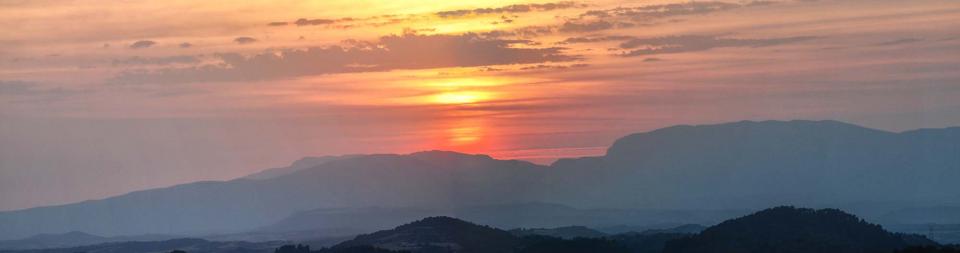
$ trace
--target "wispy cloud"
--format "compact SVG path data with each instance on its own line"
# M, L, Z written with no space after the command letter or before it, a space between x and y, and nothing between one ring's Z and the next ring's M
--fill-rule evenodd
M112 60L112 65L116 66L143 65L158 65L183 64L200 63L200 58L196 56L188 55L181 55L179 56L153 57L148 57L134 56Z
M234 42L238 44L248 44L253 43L258 41L257 39L250 37L238 37L234 39Z
M779 45L815 39L819 37L807 36L803 36L779 38L751 39L728 38L712 36L696 35L685 35L683 36L675 36L648 38L637 38L628 40L620 44L620 48L625 49L634 49L623 54L623 56L640 56L660 54L680 53L710 50L714 48L733 47L762 47Z
M48 102L58 100L77 94L82 93L82 91L60 87L48 87L36 82L15 80L0 80L0 99L16 101L43 101Z
M503 7L489 8L464 9L436 12L435 15L442 18L455 18L468 16L497 14L514 13L523 13L537 11L549 11L562 9L579 8L587 7L588 5L584 4L580 4L570 1L561 2L538 4L519 4L504 6Z
M431 13L413 14L402 15L390 14L365 17L321 18L299 18L293 22L282 21L270 22L266 26L285 26L291 24L298 26L325 26L333 28L348 28L366 26L379 26L399 24L409 22L432 19L448 19L477 17L493 15L505 15L536 12L546 12L566 9L585 8L590 5L569 1L560 1L562 2L522 4L518 4L495 7L467 9L462 9L439 11ZM508 23L512 23L513 19L503 16L499 22Z
M156 70L127 71L114 78L114 82L127 83L168 83L191 82L241 81L279 79L310 75L340 73L386 71L397 69L419 69L453 67L467 67L512 64L523 64L572 61L579 57L563 53L563 48L556 47L538 48L519 48L513 46L523 44L530 46L533 42L525 40L509 40L486 38L475 34L470 33L461 35L426 35L410 34L387 36L372 42L353 41L341 46L319 47L307 49L289 49L266 52L254 55L244 55L232 53L214 55L222 63L185 68L167 68Z
M133 49L137 49L148 48L153 46L157 43L155 41L147 40L139 40L141 41L137 41L131 44L129 47Z

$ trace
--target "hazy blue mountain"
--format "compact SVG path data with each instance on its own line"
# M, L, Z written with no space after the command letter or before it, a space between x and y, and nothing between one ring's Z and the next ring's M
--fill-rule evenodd
M527 227L554 227L558 225L536 223L552 217L578 222L562 225L609 226L624 217L636 217L638 224L651 224L661 217L649 216L650 212L662 212L664 217L683 217L683 210L732 210L757 209L773 205L789 204L819 207L840 206L859 214L863 210L882 212L918 207L960 205L960 132L960 128L928 129L896 133L871 129L835 121L746 121L719 125L677 126L626 136L616 141L604 156L560 160L548 167L520 161L495 160L487 156L436 151L399 155L362 155L317 162L315 167L294 169L292 173L220 182L202 182L131 193L111 198L66 205L0 212L0 239L16 239L38 234L80 231L107 236L138 234L202 234L247 232L257 228L267 228L296 213L319 209L333 210L372 207L453 210L455 216L500 227L515 222ZM461 207L538 202L555 203L592 210L586 217L576 210L538 210L537 206L526 207L528 211L511 214L493 208L488 210ZM691 214L679 223L711 224L695 220L697 215ZM857 207L884 206L884 210Z
M341 156L331 156L309 157L305 157L292 163L290 166L270 169L265 170L243 177L245 179L253 179L257 180L264 179L269 179L287 175L306 169L313 168L329 161L359 157L360 155L345 155Z
M789 207L778 207L768 209L743 217L726 221L711 227L696 235L671 241L666 244L663 252L668 253L744 252L781 252L810 253L831 252L835 253L854 252L891 252L911 246L922 245L938 245L934 242L915 235L895 234L884 230L881 226L868 223L856 216L834 209L823 209L819 210Z
M878 218L882 222L888 224L960 224L960 206L934 206L936 207L908 208L890 212Z
M708 228L698 224L685 224L677 227L662 229L650 229L640 232L640 234L697 234Z
M299 212L274 224L257 229L254 233L265 234L290 233L294 232L323 234L329 236L352 235L371 232L396 226L419 217L438 216L446 216L473 221L502 229L563 227L581 226L606 228L615 225L619 227L643 228L635 231L657 228L670 229L689 222L697 222L707 224L714 224L726 219L749 213L749 210L721 210L717 211L703 210L647 210L625 209L581 209L559 204L536 202L518 203L428 209L424 208L384 207L321 209ZM293 240L297 238L279 238L275 237L271 239ZM631 230L623 230L617 232L626 232ZM242 237L231 237L236 240Z
M0 249L20 249L43 248L55 248L102 243L109 241L109 238L76 231L60 234L41 234L18 240L12 240L0 241Z
M327 236L339 236L354 235L386 229L398 226L419 218L442 215L448 212L431 209L415 208L402 208L368 207L366 208L325 208L299 212L276 223L256 229L255 231L261 233L277 233L288 232L301 233L306 231L322 233Z
M520 237L532 235L555 237L564 239L583 238L599 238L607 235L605 233L582 226L565 226L567 227L545 228L531 228L527 229L519 228L508 231L515 236Z
M60 234L40 234L22 239L0 241L0 250L28 249L60 248L91 245L112 242L139 241L152 241L167 240L177 238L177 236L156 234L152 235L121 236L109 237L94 235L78 231L74 231Z
M0 238L21 238L41 233L59 233L71 231L84 231L107 236L117 235L155 233L168 234L203 234L240 232L275 223L294 213L311 209L374 206L451 206L499 201L533 199L532 193L526 190L544 167L525 162L495 160L487 156L435 151L402 155L373 155L330 161L316 167L276 178L259 180L241 179L223 182L200 182L159 189L135 192L116 197L73 204L5 212L0 212Z
M273 252L274 249L283 245L283 242L264 242L260 243L240 242L221 242L190 238L184 238L180 239L176 239L157 241L135 241L103 243L94 245L62 248L46 249L0 251L0 253L75 253L79 252L90 253L161 253L170 252L174 250L183 250L190 253L266 253Z
M951 186L960 178L960 128L921 130L898 133L876 130L834 121L746 121L717 125L671 127L624 137L616 141L597 165L607 175L588 185L602 187L572 204L615 206L665 206L695 208L759 208L779 204L799 204L813 206L830 206L854 202L892 202L907 205L927 205L960 200L960 188Z

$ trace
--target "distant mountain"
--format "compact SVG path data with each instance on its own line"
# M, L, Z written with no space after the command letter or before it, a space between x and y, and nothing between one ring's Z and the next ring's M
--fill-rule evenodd
M321 233L329 236L352 235L371 232L396 226L420 217L437 216L446 216L473 221L502 229L584 226L593 227L607 227L611 226L644 228L637 231L655 228L669 229L687 222L701 222L707 224L714 224L728 218L747 214L747 210L701 211L679 210L629 210L607 209L581 209L559 204L536 202L517 203L428 209L424 208L384 207L350 208L317 209L297 213L276 223L253 231L258 234L306 232L313 233ZM669 226L648 225L664 223L674 224ZM614 233L626 232L630 230L622 230Z
M672 228L660 229L651 229L640 232L640 234L697 234L708 228L698 224L687 224L676 227Z
M743 121L733 123L697 126L677 126L626 136L616 141L597 165L606 175L584 184L603 188L591 192L609 194L603 197L585 194L576 201L558 203L616 206L668 206L682 208L762 208L774 205L830 206L840 204L867 202L897 203L903 206L923 206L960 201L960 188L951 186L960 179L960 128L928 129L896 133L872 129L835 121Z
M14 240L0 241L0 249L20 249L43 248L54 248L94 244L109 242L108 238L75 231L61 234L41 234L18 240Z
M305 157L292 163L290 166L270 169L265 170L243 177L245 179L252 179L257 180L266 179L270 179L287 175L306 169L315 167L327 162L336 160L360 157L362 155L344 155L342 156L332 156L310 157Z
M908 208L890 212L878 218L879 221L888 224L960 224L960 206L935 206L937 207L913 208Z
M0 239L21 238L41 233L60 233L72 231L82 231L109 236L135 234L191 234L236 233L275 223L297 212L312 209L375 206L453 206L504 201L509 199L530 201L535 193L526 190L544 167L527 162L496 160L484 155L471 155L449 152L431 151L404 155L373 155L329 161L317 167L270 179L240 179L222 182L200 182L153 190L135 192L116 197L67 205L36 208L16 211L0 212Z
M199 239L194 239L184 238L159 241L141 241L119 242L103 243L94 245L63 248L8 251L0 250L0 253L75 253L79 252L90 253L161 253L170 252L174 250L183 250L190 253L264 253L273 252L274 249L283 245L283 242L266 242L260 243L238 242L218 242Z
M432 217L396 227L396 228L358 236L354 239L336 245L333 249L361 246L372 246L392 250L402 250L414 252L460 252L464 253L511 252L516 248L519 242L516 237L505 231L486 226L478 225L454 218L444 217Z
M584 238L597 238L604 237L608 234L582 226L566 226L568 227L546 228L537 228L525 229L519 228L508 231L515 236L520 237L534 235L554 237L563 239Z
M936 243L921 237L890 233L878 225L870 224L855 216L836 209L822 209L818 210L789 207L778 207L765 210L740 218L729 220L709 228L694 236L671 241L666 244L664 253L740 252L784 252L809 253L831 252L835 253L854 252L891 252L895 250L917 245L936 245Z
M77 231L58 234L41 234L18 240L10 240L0 241L0 250L29 249L61 248L90 245L112 242L137 241L154 241L174 239L177 236L163 235L145 235L129 236L107 237L99 236Z
M487 156L438 151L421 152L404 155L363 155L305 161L280 170L230 181L194 183L165 188L135 192L115 197L66 205L0 212L0 239L18 239L42 233L82 231L105 236L140 234L177 234L198 235L247 232L259 228L266 228L298 213L314 210L344 210L372 207L453 210L469 206L494 206L506 203L556 203L595 210L588 218L558 208L543 214L534 205L519 213L472 209L454 215L498 227L516 220L548 223L553 216L576 222L605 217L633 217L639 224L651 224L657 220L630 210L664 210L664 217L686 218L673 222L710 224L696 220L698 215L684 215L683 210L728 210L757 209L775 205L843 206L857 213L868 211L881 213L905 208L960 205L960 187L955 186L960 179L960 128L926 129L897 133L871 129L835 121L745 121L718 125L678 126L626 136L616 141L604 156L559 160L548 167L521 161L496 160ZM858 203L882 203L885 209L857 208ZM551 227L557 225L524 223L525 227ZM617 225L602 221L597 223L606 226Z
M891 252L902 249L906 252L938 252L941 248L926 247L940 245L921 236L889 233L878 225L868 223L857 217L835 209L818 210L789 207L777 207L720 223L696 234L649 231L645 233L632 232L612 235L608 235L583 227L568 227L552 229L520 229L507 231L454 218L439 216L426 218L392 228L358 236L330 247L311 250L309 246L293 245L278 241L254 243L231 241L211 241L199 239L182 239L147 242L125 242L105 243L87 246L50 249L4 251L0 253L71 253L76 252L99 253L143 253L169 252L175 249L193 253L396 253L404 252L417 253L457 252L462 253L488 252L517 253L658 253L743 252L789 252L793 253L818 252L842 253L847 252ZM700 228L694 224L661 231L689 231Z

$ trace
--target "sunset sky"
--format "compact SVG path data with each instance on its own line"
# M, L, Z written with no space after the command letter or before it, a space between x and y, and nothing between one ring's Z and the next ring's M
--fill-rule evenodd
M496 158L526 160L546 164L560 157L601 155L618 136L679 124L702 124L744 120L833 119L891 131L960 125L960 1L931 0L641 1L292 1L106 1L0 0L0 155L0 211L108 197L130 191L196 181L232 179L270 167L282 167L301 157L361 153L404 153L436 149L489 154Z

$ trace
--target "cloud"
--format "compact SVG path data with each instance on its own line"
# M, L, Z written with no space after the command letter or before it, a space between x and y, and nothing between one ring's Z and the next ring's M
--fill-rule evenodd
M888 41L880 43L877 43L876 46L884 46L899 45L920 42L924 41L923 39L917 38L902 38L904 39L900 39Z
M332 24L336 22L336 20L328 19L312 19L300 18L293 23L297 25L298 26L304 26L321 25L325 25Z
M115 66L128 65L159 65L182 64L200 63L200 58L196 56L184 55L180 56L156 57L145 57L135 56L119 59L114 59L111 64Z
M540 64L532 66L528 66L520 68L520 70L563 70L573 68L581 68L590 66L589 64L581 63L577 63L579 64L563 65L554 65Z
M606 21L600 20L601 21L583 22L566 22L558 28L562 32L591 32L609 29L613 28L614 24Z
M234 39L234 42L238 44L248 44L253 43L258 41L257 39L250 37L238 37Z
M705 14L718 11L726 10L748 6L749 4L741 4L718 2L689 2L685 3L680 3L653 5L634 7L619 7L611 9L589 11L581 15L581 18L586 17L606 18L619 17L624 17L633 20L640 21L685 15L690 15Z
M45 87L39 83L26 81L14 80L7 81L3 80L0 80L0 98L5 100L9 99L14 101L33 100L41 100L46 101L57 100L76 94L81 93L82 91L57 87Z
M113 81L120 83L166 83L268 80L311 75L360 72L387 71L397 69L420 69L454 67L470 67L515 64L525 64L573 61L580 57L563 54L564 48L555 47L543 48L532 48L533 42L526 40L508 40L487 38L476 34L469 33L460 35L426 35L410 34L386 36L374 41L347 41L344 45L303 49L274 50L254 55L244 55L232 53L214 55L221 63L184 68L165 68L157 70L146 70L126 71L115 77ZM521 49L513 45L526 45Z
M621 41L633 39L637 38L633 36L619 35L610 35L606 36L596 36L574 37L568 38L556 44L566 44L587 43L599 42L616 41Z
M184 42L178 45L181 48L189 48L193 46L193 44L186 42Z
M443 18L455 18L467 16L514 13L523 13L535 11L549 11L563 9L586 7L588 5L580 4L570 1L565 1L563 2L559 2L539 4L519 4L511 5L495 8L487 8L465 9L446 11L442 11L434 13L437 16Z
M141 41L137 41L131 44L129 47L133 49L137 49L148 48L156 44L156 42L155 41L147 40L139 40Z
M364 17L322 18L311 19L309 18L300 18L292 22L287 22L281 21L268 23L267 26L285 26L292 23L298 26L314 26L323 25L328 27L344 29L360 26L379 26L392 25L421 20L426 20L438 18L447 19L491 15L505 15L517 13L523 13L539 11L549 11L576 8L584 8L589 5L568 1L537 4L516 4L499 7L451 10L422 14L416 14L396 15L392 14ZM501 16L501 21L496 23L511 23L515 21L512 17Z
M746 7L770 5L779 2L762 2L754 1L741 4L718 2L693 2L669 4L659 4L634 7L621 7L597 10L589 10L573 18L567 19L561 24L522 27L514 30L488 32L488 35L497 37L518 36L527 38L551 34L559 32L570 33L588 33L614 29L628 28L638 26L650 26L659 24L658 20L679 16L698 15ZM569 43L598 42L600 41L577 41L573 39ZM675 18L660 22L679 22Z
M620 44L620 48L625 49L636 49L623 54L623 56L640 56L660 54L680 53L710 50L714 48L731 47L762 47L786 44L814 39L819 37L807 36L788 37L782 38L754 39L723 38L714 36L694 35L685 35L683 36L675 36L648 38L637 38L626 41Z

